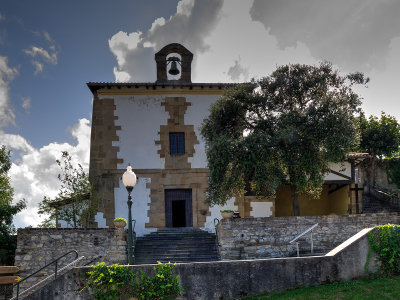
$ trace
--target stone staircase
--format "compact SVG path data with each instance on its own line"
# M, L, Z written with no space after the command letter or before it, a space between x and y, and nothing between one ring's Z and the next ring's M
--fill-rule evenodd
M363 195L363 213L374 213L391 212L395 212L400 213L400 209L390 205L391 204L386 201L383 200L371 194L365 193Z
M193 262L218 261L218 252L216 246L216 235L202 230L190 228L168 228L137 238L135 248L135 264L154 264L158 261L165 263L170 262Z

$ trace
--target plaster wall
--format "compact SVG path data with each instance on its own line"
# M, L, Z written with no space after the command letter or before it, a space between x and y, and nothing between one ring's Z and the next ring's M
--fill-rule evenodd
M349 187L347 186L329 195L329 185L323 185L322 192L320 198L314 199L306 195L299 194L300 212L301 216L313 216L335 214L346 214L350 202L349 195ZM275 216L279 217L288 216L293 216L291 190L290 186L280 186L276 194L275 207Z
M118 164L118 169L124 169L129 162L134 169L163 169L165 162L157 152L161 147L154 142L160 139L159 131L161 125L166 125L169 115L161 104L165 96L163 95L114 95L115 108L114 115L116 118L115 125L121 126L121 130L116 131L120 141L113 141L113 146L119 147L118 158L124 161ZM189 162L192 163L192 168L204 168L207 166L204 141L201 137L199 128L203 120L209 113L209 106L218 99L219 95L215 95L169 94L168 97L185 97L187 102L191 103L184 117L185 125L194 125L195 134L200 143L195 145L195 151L194 156L189 158ZM109 94L106 98L110 98Z
M234 204L235 200L235 198L230 198L224 206L215 205L209 208L211 215L206 217L206 219L205 226L200 229L206 230L206 231L215 233L214 219L215 220L216 219L220 220L221 219L221 215L220 211L223 210L231 210L236 211L238 210L238 206Z
M102 212L98 212L95 216L95 222L97 222L98 226L98 228L105 228L107 227L106 223L106 219L104 218L104 214Z
M168 114L161 105L162 99L162 95L119 95L114 97L115 108L114 115L116 117L115 124L121 126L121 130L116 131L120 141L113 142L113 146L119 147L119 151L117 155L118 159L123 159L123 162L118 164L118 169L125 169L129 162L134 169L148 169L152 168L157 169L164 168L164 160L160 158L157 152L161 147L155 145L155 141L159 138L159 133L160 125L167 125Z
M344 162L342 163L333 163L329 165L330 169L343 174L349 177L351 177L351 164L348 162ZM324 179L327 180L345 180L347 179L343 177L332 173L329 173L325 175Z
M251 213L250 211L250 216L255 217L268 217L273 216L273 211L272 213L273 206L273 202L269 201L270 202L251 202L250 204L252 208Z
M132 218L136 221L134 230L137 236L142 236L156 230L156 228L146 228L145 224L149 222L148 212L149 208L150 198L150 189L146 186L151 182L151 178L139 177L136 185L132 193L132 198L133 202L132 207ZM128 211L127 200L128 194L121 180L118 188L114 188L115 202L115 217L118 218L122 217L128 220Z
M200 127L203 121L209 114L209 109L212 103L214 103L221 95L186 95L186 101L191 103L191 106L188 107L185 116L185 124L194 125L194 130L198 140L199 144L194 144L195 150L194 156L189 158L190 163L192 168L207 168L207 160L205 150L205 142L203 138L200 133Z

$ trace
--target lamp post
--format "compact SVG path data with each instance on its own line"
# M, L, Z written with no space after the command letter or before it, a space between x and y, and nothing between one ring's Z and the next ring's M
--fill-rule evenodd
M133 189L136 184L137 178L130 165L128 165L127 169L124 173L122 177L122 181L128 192L128 202L127 200L128 208L128 242L128 263L129 265L133 264L133 241L132 239L133 235L132 228L132 212L131 214L132 199L131 194Z

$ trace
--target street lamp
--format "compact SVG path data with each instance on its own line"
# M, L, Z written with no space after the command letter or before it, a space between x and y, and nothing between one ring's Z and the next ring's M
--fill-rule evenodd
M136 174L132 171L132 169L130 165L128 165L127 169L124 173L122 177L122 181L128 192L128 202L127 200L128 208L128 263L129 265L133 264L133 243L132 236L133 238L132 225L132 216L131 212L132 200L131 193L133 189L136 184L137 180Z

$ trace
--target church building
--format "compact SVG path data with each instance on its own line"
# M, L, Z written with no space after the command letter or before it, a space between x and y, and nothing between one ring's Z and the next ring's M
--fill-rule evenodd
M231 84L227 83L192 83L191 74L192 53L180 44L173 43L166 46L155 54L157 78L156 82L132 83L103 83L91 82L87 84L93 95L93 113L90 152L90 176L95 179L95 194L97 210L94 223L98 227L113 227L114 218L128 218L127 194L121 179L129 163L138 178L137 183L132 193L133 202L132 211L137 236L168 227L192 227L209 231L214 231L214 218L221 218L219 210L230 209L239 212L241 217L268 217L292 215L290 187L284 186L279 188L276 198L266 199L249 196L232 198L224 207L216 206L211 207L205 203L205 193L207 186L207 164L204 141L199 129L203 120L208 115L210 105L216 101ZM300 197L301 213L306 215L345 214L356 211L356 205L362 202L355 187L357 174L356 165L363 157L357 154L351 154L348 161L332 166L332 172L326 176L322 195L320 199L309 199Z

